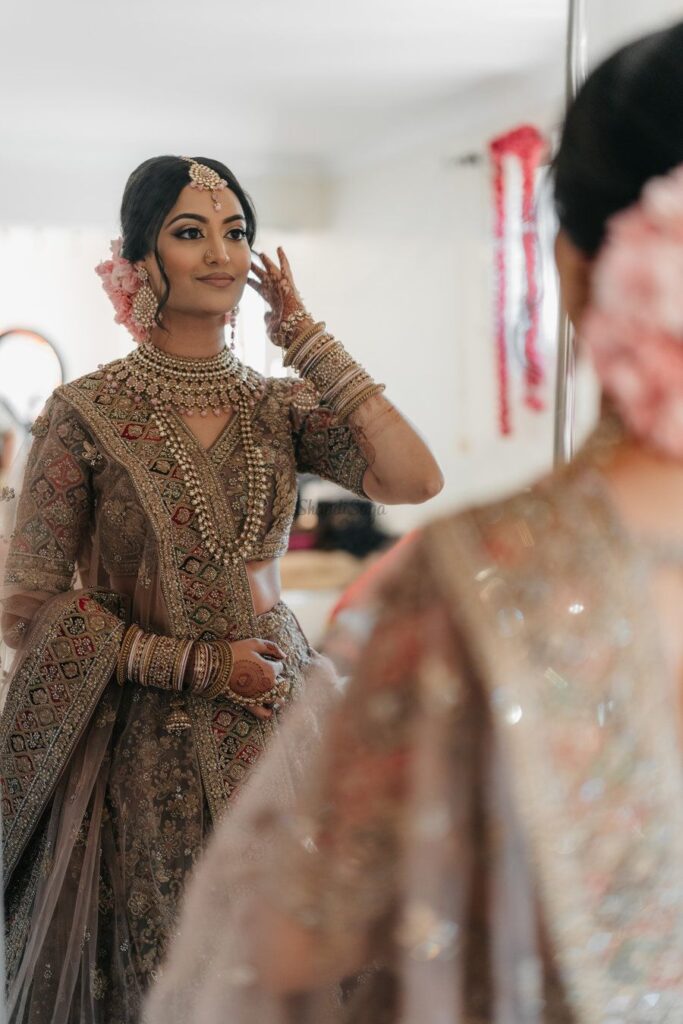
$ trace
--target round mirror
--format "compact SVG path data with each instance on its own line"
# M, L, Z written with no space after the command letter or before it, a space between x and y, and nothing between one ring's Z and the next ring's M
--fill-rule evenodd
M0 483L21 446L32 423L38 415L52 391L64 381L64 368L60 355L52 343L38 332L24 328L11 328L0 332Z
M50 394L64 380L64 367L60 356L53 344L36 331L23 328L12 328L0 332L0 400L20 425L27 429L39 413Z

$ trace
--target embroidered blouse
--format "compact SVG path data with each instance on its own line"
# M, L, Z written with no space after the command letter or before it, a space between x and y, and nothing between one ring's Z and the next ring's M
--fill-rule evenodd
M183 474L156 427L151 406L109 393L104 384L107 373L115 372L123 361L118 361L57 389L33 428L34 438L6 569L6 583L38 600L72 587L76 581L117 591L133 599L132 617L147 627L208 638L228 635L247 626L237 589L224 570L204 551ZM297 472L314 473L364 497L362 482L367 463L350 429L320 405L316 392L305 382L289 378L268 378L251 417L254 441L262 450L267 472L267 507L254 559L277 558L286 552L296 504ZM235 414L214 444L205 450L182 420L177 418L221 531L229 536L239 534L247 514L247 457Z

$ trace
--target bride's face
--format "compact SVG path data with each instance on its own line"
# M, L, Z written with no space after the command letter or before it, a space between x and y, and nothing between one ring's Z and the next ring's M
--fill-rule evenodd
M246 285L251 263L251 253L246 234L246 222L242 206L233 192L226 188L218 193L221 210L214 210L211 193L191 188L188 184L181 192L176 203L167 216L159 233L157 245L171 288L165 310L203 317L222 316L237 306ZM155 257L150 253L143 262L150 275L152 286L158 296L163 292L163 285Z

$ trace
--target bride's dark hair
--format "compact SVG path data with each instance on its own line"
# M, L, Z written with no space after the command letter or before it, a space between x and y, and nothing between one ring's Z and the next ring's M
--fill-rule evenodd
M560 224L575 244L588 255L593 256L601 246L609 217L635 203L648 179L665 174L683 162L683 22L670 29L645 37L621 49L593 71L570 108L564 125L560 147L554 163L555 197Z
M120 214L123 244L121 256L132 262L140 260L149 253L154 253L159 267L164 289L160 299L156 318L159 325L161 312L169 296L170 286L158 248L158 236L164 220L175 204L182 189L189 184L189 163L177 156L165 155L148 159L138 166L129 177L124 190ZM193 157L196 161L213 169L223 178L240 203L246 219L246 232L249 245L253 247L256 231L256 214L252 201L230 169L220 161L203 157Z

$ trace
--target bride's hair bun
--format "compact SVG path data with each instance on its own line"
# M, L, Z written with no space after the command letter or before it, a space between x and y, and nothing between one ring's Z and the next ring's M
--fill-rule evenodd
M614 214L636 202L649 179L662 176L683 163L683 22L669 29L641 39L620 50L603 63L591 74L568 112L554 166L555 202L561 225L574 244L592 257L601 246L605 236L607 223Z

